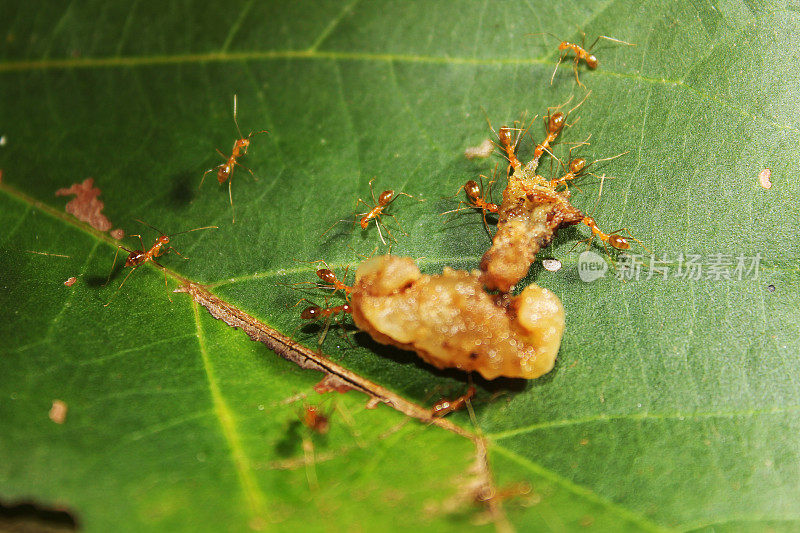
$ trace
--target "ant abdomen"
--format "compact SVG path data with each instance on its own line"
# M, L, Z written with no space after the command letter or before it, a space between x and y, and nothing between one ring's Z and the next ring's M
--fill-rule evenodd
M594 69L598 66L598 60L595 55L592 54L585 58L585 62L589 68Z
M627 239L619 235L613 234L609 235L608 242L611 246L617 249L624 250L629 249L630 245L627 240Z
M470 199L475 200L481 196L481 192L480 188L475 180L470 180L464 185L464 189L467 195Z
M307 320L315 319L321 316L321 308L318 306L310 306L306 308L301 312L301 318Z
M389 202L392 198L394 194L394 190L387 190L385 191L384 191L379 195L378 202L381 205L385 205L389 203Z
M513 143L512 138L511 129L506 126L502 126L498 131L498 137L501 142L504 146L509 146Z
M563 127L565 120L565 115L561 112L557 112L551 116L548 122L548 129L550 133L556 133L560 131Z
M577 158L572 160L569 164L569 171L573 174L577 174L581 172L586 166L587 161L583 158Z
M331 270L327 269L320 269L315 272L319 278L328 283L334 283L337 279L335 275Z

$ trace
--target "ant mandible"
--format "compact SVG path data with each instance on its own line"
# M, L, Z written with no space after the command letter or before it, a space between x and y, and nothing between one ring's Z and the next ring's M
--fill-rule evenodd
M166 287L167 281L166 268L155 260L156 258L170 251L172 251L179 255L182 255L170 246L165 246L170 242L170 238L178 235L195 231L207 229L216 229L218 226L210 226L197 228L167 235L155 227L140 220L136 219L139 222L153 229L161 234L150 249L145 249L141 235L132 233L131 237L138 237L140 241L142 250L131 250L123 246L118 246L109 276L106 282L107 285L114 270L119 250L122 249L129 253L125 263L125 267L132 267L110 299L103 307L107 307L130 276L138 267L148 262L151 262L163 270Z
M200 186L201 188L207 173L217 170L217 178L220 185L227 181L229 185L229 195L233 218L233 223L235 223L235 212L233 204L231 187L232 183L232 173L237 164L249 172L254 176L252 170L237 161L238 158L246 155L250 142L250 137L263 133L268 133L267 129L255 132L251 132L246 138L242 135L237 118L237 95L234 95L233 118L240 138L234 142L231 155L228 157L217 148L217 152L227 161L205 171L201 180Z

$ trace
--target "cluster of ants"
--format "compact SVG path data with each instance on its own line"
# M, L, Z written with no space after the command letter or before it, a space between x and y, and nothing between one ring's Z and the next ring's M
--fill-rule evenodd
M508 184L503 194L503 201L500 205L486 198L483 187L474 180L468 180L451 198L457 196L463 189L467 201L460 201L458 208L443 213L450 214L467 209L480 210L484 224L488 232L487 212L497 216L497 233L504 231L503 226L517 215L513 212L521 206L521 199L513 206L516 188L521 183L527 183L527 202L550 202L554 206L549 216L557 219L547 234L531 239L533 252L523 267L523 276L514 275L509 279L493 275L490 263L497 254L498 238L484 257L480 268L484 271L483 280L488 288L507 292L526 274L536 252L540 248L548 243L559 227L579 223L585 224L592 232L589 242L596 237L614 249L623 250L630 248L630 239L639 240L620 235L626 229L604 233L593 218L582 214L568 203L570 182L591 172L587 170L594 164L615 159L625 153L589 162L581 157L572 158L572 151L579 146L588 144L588 139L570 149L568 163L564 164L550 149L567 124L567 118L589 97L590 90L581 102L566 113L558 110L569 102L550 109L545 119L545 137L534 149L532 159L524 165L517 157L517 147L532 125L503 126L496 131L488 124L498 140L493 143L508 162L506 173ZM320 280L314 287L342 293L344 303L334 306L311 305L301 311L300 317L305 320L327 320L319 340L321 346L331 321L337 316L352 313L349 297L352 289L321 261L320 267L315 271ZM109 277L113 274L120 248L129 254L124 265L131 268L110 299L108 305L136 268L149 262L162 269L166 281L166 270L156 259L168 252L179 253L169 245L172 236L216 227L206 226L168 235L144 222L138 221L157 231L160 235L149 249L144 246L141 235L131 235L140 239L141 249L133 250L119 245ZM205 171L200 182L201 187L208 173L215 172L220 185L227 182L233 220L235 224L235 213L232 192L232 176L237 165L253 174L252 170L241 164L240 157L246 156L252 137L268 132L264 130L254 131L245 136L241 132L237 119L237 99L234 94L233 119L240 137L235 140L229 156L217 150L225 161ZM390 239L395 239L380 218L384 215L394 216L386 210L400 196L412 197L409 193L386 190L375 196L371 180L369 184L373 202L371 205L359 198L355 206L366 205L366 211L356 215L353 221L365 231L374 220L381 242L386 244L382 228ZM577 85L584 87L578 76L579 63L583 60L591 70L597 67L599 59L590 51L601 38L632 47L631 43L600 35L589 48L565 41L558 46L559 58L550 80L552 84L559 66L571 51L574 55L573 68ZM471 387L466 394L455 400L442 400L433 406L431 416L443 416L465 405L474 394L475 388ZM535 173L540 160L546 153L557 159L565 172L561 175L549 180ZM493 179L488 182L489 188L494 183ZM316 424L306 424L313 428Z
M503 202L498 204L486 198L483 186L471 178L449 198L455 198L463 189L467 201L459 201L459 207L441 214L446 215L466 210L478 210L482 214L484 226L490 234L487 213L497 217L497 230L492 247L486 253L481 264L482 280L488 289L508 293L527 272L537 251L549 243L558 228L572 224L585 224L591 231L590 244L595 237L614 249L623 250L630 248L633 237L625 237L620 234L622 230L604 233L592 217L584 215L569 204L569 184L590 173L589 168L594 164L615 159L625 153L588 162L582 157L571 158L573 149L588 144L588 139L570 149L568 162L564 164L552 151L553 144L567 125L567 118L589 97L590 90L584 99L566 113L559 111L567 102L550 110L545 118L545 137L535 146L532 159L524 165L517 156L517 147L534 123L500 127L497 131L489 124L497 142L492 142L508 163L506 174L509 183L503 193ZM519 217L519 211L547 204L545 211L546 229L538 234L522 236L524 246L530 249L516 273L495 273L493 266L503 254L502 247L508 238L498 239ZM315 288L329 291L329 296L339 292L345 302L335 306L310 304L300 312L300 319L326 321L317 343L322 344L331 323L337 316L353 313L349 297L354 288L340 279L323 261L318 261L316 274L320 282L310 284ZM108 302L107 307L136 268L150 262L163 270L167 285L166 270L157 260L161 255L171 252L179 253L169 245L171 237L195 231L217 228L217 226L205 226L167 235L147 223L139 221L157 231L160 235L149 249L145 247L141 235L132 235L139 238L142 249L132 250L119 245L107 283L111 278L120 248L129 254L124 265L131 268ZM240 159L247 153L252 137L269 132L262 130L242 135L237 119L237 100L234 94L233 117L240 137L235 140L229 156L217 150L225 161L205 171L200 182L201 187L208 173L215 172L220 185L227 182L233 220L235 224L235 213L232 192L232 176L237 165L253 174L252 170L241 164ZM366 231L374 221L381 242L385 245L384 229L390 239L395 239L380 217L393 215L386 210L400 196L414 197L406 193L384 190L376 197L370 180L369 184L373 205L359 198L355 206L366 205L366 211L355 215L353 222ZM578 76L579 63L583 60L590 69L596 68L599 62L591 50L600 38L627 45L632 44L601 35L589 49L566 41L561 42L558 48L560 56L550 81L552 85L558 67L570 51L574 54L573 67L577 84L584 87ZM313 433L323 434L328 431L330 413L317 406L305 404L299 420ZM456 399L441 399L431 407L430 418L441 417L467 406L477 391L471 383L466 393ZM557 159L564 170L562 175L548 180L536 173L540 160L546 153ZM522 493L521 488L508 491L476 496L476 501L485 504ZM604 177L591 174L601 179L600 194ZM491 179L488 188L495 182Z

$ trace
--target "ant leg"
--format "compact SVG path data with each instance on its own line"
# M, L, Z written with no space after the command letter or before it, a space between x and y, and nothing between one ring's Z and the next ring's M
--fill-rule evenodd
M590 46L589 50L591 50L594 46L601 38L610 41L620 44L631 46L636 46L636 44L635 43L631 43L614 38L603 35L599 35L596 39L592 45Z
M215 167L213 167L205 171L202 177L201 182L198 188L201 188L204 182L204 180L207 174L219 168L219 166Z
M107 285L110 280L110 278L114 271L114 269L118 255L119 249L121 248L117 247L115 254L114 260L112 264L112 267L109 273L107 280L103 285L103 286Z
M552 75L551 76L551 85L553 84L554 78L555 75L561 62L562 62L566 55L566 51L564 51L560 53L560 57L555 67Z
M232 179L228 179L229 187L229 195L230 203L232 210L232 223L235 223L235 209L233 204L232 195Z
M577 84L582 88L585 89L585 87L580 81L578 75L578 69L579 59L577 56L573 64L573 67L576 79Z
M127 280L133 272L134 271L138 268L138 266L136 267L132 267L132 268L123 280L119 287L117 288L109 301L105 304L104 303L104 307L107 307L111 302L116 295Z
M385 245L387 244L382 234L380 227L381 225L378 218L375 219L375 220L377 228L378 228L379 235L381 242Z
M130 237L137 237L140 239L141 249L142 251L146 251L148 249L144 247L143 241L141 235L137 234L131 234Z
M165 253L169 253L170 251L178 255L184 259L184 260L188 260L188 257L184 256L173 247L172 246L168 246L170 247L165 248Z
M167 271L165 267L159 263L154 260L151 261L157 266L162 269L162 271L164 274L165 288L167 288L167 295L170 302L172 302L172 300L168 290L169 289L167 279Z
M259 180L255 175L251 169L239 163L236 164L245 170L246 170L249 172L255 181L259 181Z

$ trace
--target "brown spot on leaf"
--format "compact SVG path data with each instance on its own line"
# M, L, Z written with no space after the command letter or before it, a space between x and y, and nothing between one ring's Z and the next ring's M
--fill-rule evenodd
M77 281L76 277L73 276L64 282L64 285L70 287Z
M110 232L110 236L115 239L118 240L122 240L120 239L124 238L125 234L124 230L120 229L116 229L111 231Z
M93 178L88 178L81 183L77 183L68 188L63 188L56 191L56 196L64 196L75 195L75 198L69 201L65 206L65 210L80 220L86 222L96 229L102 231L107 231L111 229L112 225L108 218L102 214L104 203L98 199L102 190L93 186Z

